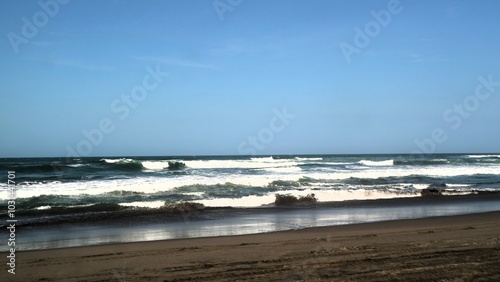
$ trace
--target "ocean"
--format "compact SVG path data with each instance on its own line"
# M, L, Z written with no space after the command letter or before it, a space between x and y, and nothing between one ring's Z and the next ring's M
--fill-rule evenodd
M200 203L207 206L255 207L275 202L275 194L291 194L295 196L314 194L318 201L338 201L420 196L420 191L432 185L444 188L444 194L462 194L500 190L500 154L442 154L435 155L315 155L229 156L134 157L78 158L71 159L61 158L0 159L1 182L0 191L8 191L8 171L15 172L15 192L17 212L61 210L92 210L97 206L101 209L114 209L118 206L158 208L165 204L186 201ZM0 193L1 214L7 213L7 201L11 198L9 192Z
M115 243L260 233L321 226L495 211L500 207L500 178L500 154L447 154L442 155L313 155L230 156L133 157L0 159L0 214L5 220L0 227L5 228L15 225L16 245L17 250L45 249ZM318 204L274 205L277 194L299 197L314 194ZM421 192L432 190L454 197L432 195L423 197ZM7 244L0 244L0 252L9 249Z

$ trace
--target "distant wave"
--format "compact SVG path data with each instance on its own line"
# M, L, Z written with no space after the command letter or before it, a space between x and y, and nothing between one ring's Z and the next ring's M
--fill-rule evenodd
M144 169L145 168L142 163L141 161L130 159L103 159L100 161L106 164L107 164L112 168L116 170L133 171L139 171Z
M128 162L135 161L132 159L121 158L119 159L101 159L100 162L110 163L111 165L111 163Z
M471 158L498 158L496 159L500 158L500 155L469 155L466 157Z
M295 159L299 161L321 161L324 159L321 157L296 157Z
M357 163L366 166L390 166L394 165L394 160L391 159L391 160L378 161L362 160Z
M297 162L293 160L287 159L273 159L270 157L266 158L253 158L250 160L203 160L185 161L186 165L190 168L201 169L208 169L231 168L250 168L257 169L272 168L292 166L296 166Z
M403 159L399 159L394 161L394 165L406 165L419 166L432 165L449 164L450 162L449 160L445 159L427 159L423 160L407 159L408 160Z
M254 161L274 161L273 157L252 157L251 160Z
M339 171L344 170L346 169L347 165L352 165L352 163L344 162L335 162L317 161L313 161L311 162L303 162L298 164L297 166L303 169L311 171Z

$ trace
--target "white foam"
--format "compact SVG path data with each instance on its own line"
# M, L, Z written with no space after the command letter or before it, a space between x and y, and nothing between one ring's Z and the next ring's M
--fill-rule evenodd
M121 158L117 159L100 159L103 160L108 163L112 163L125 162L131 162L135 161L132 159Z
M254 161L273 161L275 160L271 157L252 157L251 160Z
M307 158L299 157L294 158L299 161L320 161L324 159L320 157L315 157L317 158L313 157L308 158L306 157Z
M168 168L168 161L142 161L142 165L145 166L143 167L149 170L162 170L166 168Z
M403 193L394 191L378 190L355 189L353 190L331 190L309 191L298 191L301 193L295 193L299 196L303 196L312 193L314 193L316 197L319 201L337 201L356 200L385 199L394 198L413 197L420 196L419 194L411 193Z
M118 204L121 206L130 207L139 207L154 208L158 208L164 206L165 201L137 201L135 202L126 203L122 203Z
M388 191L366 190L362 189L350 190L312 190L309 189L301 191L297 190L285 191L277 194L290 194L297 197L304 196L311 194L315 194L316 199L320 202L335 202L351 200L367 200L412 197L420 196L420 194L412 193L400 193ZM211 207L221 206L242 207L255 207L274 203L276 193L270 193L263 196L250 196L237 199L232 199L222 198L193 201Z
M226 198L222 198L212 199L193 201L194 202L200 203L208 207L218 207L222 206L241 207L256 207L260 206L274 202L275 198L275 194L270 194L262 196L248 196L236 199Z
M357 163L367 166L390 166L394 165L394 160L377 161L363 160L362 160Z
M291 166L286 166L284 161L282 166L275 166L264 169L269 173L256 175L252 174L223 174L213 173L202 175L181 175L174 177L147 176L136 178L99 180L66 183L58 182L43 183L39 182L29 182L29 185L16 185L16 197L25 198L44 195L61 195L76 196L82 194L95 195L107 193L114 191L131 191L149 193L168 191L178 187L197 184L210 185L229 183L258 187L265 187L275 180L296 181L304 177L315 179L318 183L313 183L314 187L343 187L347 185L340 183L331 183L336 181L352 178L360 178L403 177L413 175L440 177L481 174L497 174L500 170L500 165L478 166L461 166L447 165L406 168L397 166L387 167L366 167L360 170L321 170L304 172L299 167ZM159 161L157 167L162 166ZM0 184L0 188L7 185Z
M16 185L16 196L19 198L26 198L44 195L57 195L76 196L84 194L89 195L96 195L108 193L114 191L125 191L132 192L153 193L167 191L184 186L200 184L209 185L223 184L228 182L239 185L257 186L263 187L275 180L296 181L300 176L293 174L284 174L276 179L276 174L271 174L267 175L229 175L215 176L211 177L198 175L184 175L172 178L170 177L156 177L152 176L127 179L117 179L86 181L67 183L56 182L48 183L43 183L37 182L30 185Z
M469 155L466 157L473 158L500 158L500 155Z
M297 164L295 161L285 160L275 160L271 158L252 158L252 160L203 160L189 161L185 161L187 168L204 169L229 168L267 168L276 167L293 166Z
M303 170L299 167L295 166L285 166L281 167L275 167L267 168L263 169L263 170L271 172L282 173L296 173L301 171Z
M305 176L316 179L341 180L351 178L374 178L374 179L382 177L403 177L412 175L431 176L437 176L441 177L450 176L471 175L478 174L497 174L500 170L500 166L496 165L488 166L471 166L467 167L447 165L445 166L416 167L411 169L405 168L392 167L383 169L379 168L363 169L347 171L335 171L330 173L326 172L310 172Z

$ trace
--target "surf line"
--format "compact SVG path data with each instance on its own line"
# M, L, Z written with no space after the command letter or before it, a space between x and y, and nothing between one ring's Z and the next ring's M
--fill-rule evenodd
M118 114L118 119L122 121L128 118L132 109L136 109L148 96L149 92L154 91L163 81L169 74L166 72L160 70L160 66L157 64L155 70L149 66L146 67L147 74L142 78L142 84L136 86L131 89L130 94L123 94L112 102L110 106L111 110L114 114ZM110 134L116 129L116 126L111 118L105 117L100 120L97 127L90 130L83 129L81 132L83 134L84 138L79 141L74 148L68 145L66 146L67 158L84 157L91 155L94 148L99 146L104 140L105 135Z

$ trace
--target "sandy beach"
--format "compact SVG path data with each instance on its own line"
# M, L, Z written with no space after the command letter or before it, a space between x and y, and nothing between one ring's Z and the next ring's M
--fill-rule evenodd
M252 235L183 239L136 243L129 243L84 247L18 252L15 276L3 271L2 276L21 281L212 281L422 281L499 281L500 274L500 211L478 214L391 221L305 229Z

